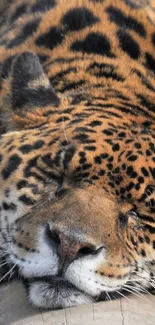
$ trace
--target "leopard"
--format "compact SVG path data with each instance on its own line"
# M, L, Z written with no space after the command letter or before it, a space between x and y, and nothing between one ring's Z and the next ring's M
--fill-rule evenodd
M48 309L63 308L119 297L132 293L154 293L155 283L155 50L155 6L153 0L8 0L0 2L0 185L0 282L18 279L24 284L30 303L36 307Z

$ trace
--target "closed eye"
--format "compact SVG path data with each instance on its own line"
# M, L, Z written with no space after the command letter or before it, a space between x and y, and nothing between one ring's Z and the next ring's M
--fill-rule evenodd
M65 189L61 188L57 190L55 194L57 196L55 197L62 198L63 197L68 193L69 189Z

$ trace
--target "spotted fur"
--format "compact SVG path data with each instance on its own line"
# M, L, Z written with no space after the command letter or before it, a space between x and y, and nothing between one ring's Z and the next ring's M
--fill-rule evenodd
M154 288L155 268L155 98L155 12L154 1L110 0L16 0L1 2L0 35L0 110L1 114L0 167L1 188L0 193L0 240L1 282L18 274L23 278L31 302L37 306L46 308L65 307L88 302L105 297L106 292L126 291L132 286L137 290Z

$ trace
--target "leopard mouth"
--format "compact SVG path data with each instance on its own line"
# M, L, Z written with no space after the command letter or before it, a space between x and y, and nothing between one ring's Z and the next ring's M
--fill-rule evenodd
M114 300L120 298L124 295L124 296L131 295L122 289L118 291L115 290L110 292L103 291L97 296L92 297L92 296L81 290L61 276L57 276L53 276L35 277L27 279L22 278L24 284L31 302L39 307L57 309L71 306L76 305L83 303L88 303L104 301L110 300ZM41 299L37 299L38 296Z
M66 295L68 295L70 291L74 290L75 292L83 294L87 294L86 293L78 288L67 280L62 276L55 275L57 276L43 276L39 277L25 278L23 277L21 278L24 285L27 291L29 292L30 286L34 283L42 283L42 282L47 285L52 289L50 290L54 289L57 294L59 294L64 290L66 290Z
M59 273L55 275L51 275L26 277L21 274L19 270L21 269L16 266L15 270L16 272L10 277L10 271L13 267L13 263L9 262L9 260L7 257L7 263L4 268L3 273L4 281L8 280L21 279L26 289L28 298L32 304L38 307L49 309L56 309L68 307L75 305L83 304L102 301L113 300L129 295L130 293L124 290L123 286L112 287L112 286L107 287L107 285L98 295L94 296L90 294L78 287L68 279L66 279L64 273Z
M31 303L36 306L47 309L58 309L62 308L69 307L76 305L109 300L114 300L123 296L126 296L130 293L125 292L122 288L115 288L109 287L110 291L104 290L97 296L92 296L72 283L67 280L62 273L57 275L37 276L28 278L21 275L17 266L16 265L15 271L11 278L10 271L14 264L8 262L5 266L3 273L4 281L8 280L21 279L26 289L27 295Z
M47 309L57 309L61 308L70 307L76 305L95 302L95 299L85 293L70 283L64 278L60 276L45 276L43 277L39 277L26 279L24 278L22 279L28 295L30 302L35 306Z

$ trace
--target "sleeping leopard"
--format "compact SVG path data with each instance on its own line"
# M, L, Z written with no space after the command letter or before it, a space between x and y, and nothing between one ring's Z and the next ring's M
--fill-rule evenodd
M9 0L1 1L0 28L0 210L0 283L19 277L25 285L30 303L38 307L49 308L62 308L114 297L132 292L146 292L155 288L155 55L155 8L154 1L126 0Z

